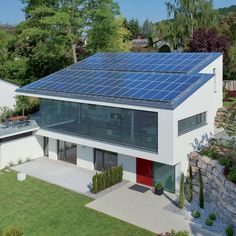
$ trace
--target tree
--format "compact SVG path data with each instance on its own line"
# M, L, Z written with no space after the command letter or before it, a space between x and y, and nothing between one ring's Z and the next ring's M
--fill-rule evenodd
M25 115L31 113L31 114L36 112L39 108L39 102L37 98L33 98L24 96L18 96L20 95L16 96L16 100L15 111L19 114L24 116Z
M193 178L192 173L192 168L190 164L189 168L189 172L188 183L188 201L191 202L193 197L192 194L192 186L193 188L192 184L192 180Z
M181 176L180 189L179 207L182 209L184 208L184 175L182 172Z
M181 37L181 43L185 46L187 43L189 37L193 36L194 29L200 27L205 27L214 26L216 17L215 12L213 8L213 0L170 0L166 3L168 15L173 18L174 23L178 23L174 29L176 31L176 35Z
M131 40L135 39L141 34L140 30L141 32L141 28L139 23L137 19L132 19L128 21L127 20L126 18L124 21L124 25L130 33L128 39Z
M153 37L154 29L154 24L150 21L147 19L146 19L143 24L141 30L141 32L140 32L143 37L147 38L151 38Z
M199 204L200 208L204 208L204 187L202 178L201 169L199 169Z
M94 1L92 7L90 22L90 28L88 31L88 45L87 47L92 53L97 52L112 52L127 51L128 49L125 39L128 35L128 30L124 26L124 20L119 17L119 9L118 5L111 0L103 0L99 1Z
M227 54L227 52L229 48L229 40L224 36L219 35L216 30L217 29L211 28L213 29L199 28L194 31L193 36L190 41L188 47L189 45L188 51L195 52L222 52Z

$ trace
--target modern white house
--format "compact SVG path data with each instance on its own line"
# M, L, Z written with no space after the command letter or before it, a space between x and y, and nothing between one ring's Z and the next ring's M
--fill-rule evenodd
M0 107L7 107L13 109L15 104L16 89L20 87L12 83L0 79Z
M166 191L178 192L181 172L187 173L188 167L188 154L195 149L207 142L214 134L214 122L217 109L222 107L222 63L223 55L219 53L98 53L76 64L70 66L33 83L18 89L16 94L40 98L40 112L36 118L39 127L32 132L34 140L34 147L38 156L43 155L55 160L62 160L87 169L101 171L114 166L121 165L124 170L124 179L144 185L151 186L158 182L162 182Z

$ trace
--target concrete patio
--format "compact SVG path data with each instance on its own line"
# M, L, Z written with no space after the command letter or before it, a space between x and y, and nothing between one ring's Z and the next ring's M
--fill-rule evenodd
M97 172L78 167L72 164L61 161L57 161L49 159L44 157L10 168L18 172L23 172L30 176L43 180L48 182L65 188L73 191L81 193L85 193L89 191L89 187L91 183L93 175Z
M144 193L141 193L128 188L133 184L129 183L125 185L86 205L88 207L114 217L146 229L155 233L169 232L174 229L175 230L186 230L192 233L190 235L203 236L215 236L218 234L214 234L208 231L203 230L200 226L191 222L191 218L190 214L187 214L186 211L179 209L176 203L176 197L174 194L166 193L161 196L154 195L150 190Z

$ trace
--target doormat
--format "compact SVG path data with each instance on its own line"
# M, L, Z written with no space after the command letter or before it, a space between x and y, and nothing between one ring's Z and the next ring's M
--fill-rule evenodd
M129 188L129 189L137 191L143 193L147 192L147 191L151 189L149 188L141 185L135 184L130 187Z

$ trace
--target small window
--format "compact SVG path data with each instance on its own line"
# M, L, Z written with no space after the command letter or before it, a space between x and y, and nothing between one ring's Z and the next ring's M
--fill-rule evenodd
M216 94L217 90L217 86L216 73L216 68L213 68L214 80L214 91Z
M186 118L182 120L178 121L178 135L180 135L190 131L198 128L206 124L206 112L205 112Z

